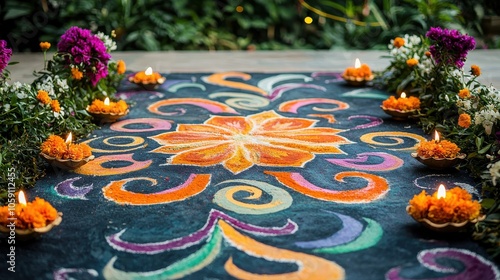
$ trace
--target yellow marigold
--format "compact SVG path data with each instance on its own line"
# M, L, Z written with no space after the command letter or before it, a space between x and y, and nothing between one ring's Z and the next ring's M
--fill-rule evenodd
M417 149L417 153L420 157L427 158L455 158L461 150L456 144L451 142L447 140L441 140L439 141L433 140L429 141L421 142Z
M393 44L396 48L400 48L400 47L404 46L405 42L405 40L404 39L400 37L396 37L393 42Z
M430 51L426 51L425 54L427 57L431 57L431 52Z
M412 96L411 96L407 98L397 98L397 100L394 96L390 96L389 99L384 100L382 104L384 108L396 110L403 111L415 110L420 108L420 102L419 98Z
M470 97L470 92L468 88L462 88L464 89L460 90L458 94L460 98L464 99Z
M412 59L408 59L406 62L409 67L413 67L417 65L420 62L415 58L410 58Z
M42 51L47 51L51 46L52 45L48 42L40 42L40 44L39 45Z
M479 66L474 64L475 65L471 65L471 74L475 76L480 76L481 74L481 70Z
M454 187L446 192L446 198L437 198L437 194L429 195L424 191L419 194L414 196L409 202L408 213L417 220L420 219L426 218L436 223L456 222L457 223L476 219L480 214L481 206L478 201L473 201L471 195L466 191L458 187Z
M83 78L83 74L82 72L77 69L79 68L73 67L72 66L71 71L72 77L76 80L81 80Z
M118 60L117 63L117 73L120 74L124 74L126 70L126 65L124 61L122 60Z
M51 99L48 94L49 93L44 90L39 90L37 94L37 99L42 103L45 105L51 103L52 100Z
M466 113L463 113L459 115L458 124L461 127L465 128L469 128L471 124L471 117L470 115Z
M61 109L60 106L59 101L57 100L52 100L50 104L51 104L51 107L54 112L59 113Z

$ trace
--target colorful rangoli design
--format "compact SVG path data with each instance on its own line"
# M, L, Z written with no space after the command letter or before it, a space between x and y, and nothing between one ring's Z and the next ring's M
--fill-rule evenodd
M499 279L500 272L476 243L461 239L435 238L412 220L404 211L408 200L423 188L432 189L436 181L459 185L474 191L466 174L433 174L409 155L420 142L427 138L416 125L393 121L380 110L379 103L387 94L377 89L347 87L338 73L257 74L237 72L223 72L210 74L169 74L165 83L155 91L143 91L125 81L117 97L128 99L133 105L127 117L101 129L84 141L93 148L96 159L72 172L50 172L32 192L53 201L64 214L64 222L43 240L27 259L20 256L20 263L27 262L26 275L50 275L56 279L205 279Z

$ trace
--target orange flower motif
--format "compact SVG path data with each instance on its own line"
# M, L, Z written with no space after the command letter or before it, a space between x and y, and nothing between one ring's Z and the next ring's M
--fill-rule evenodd
M287 118L279 115L273 111L268 111L245 117L241 116L213 116L202 124L180 124L175 132L169 132L150 137L162 146L152 151L157 153L174 154L168 161L172 164L180 164L202 166L209 166L220 164L233 173L237 174L255 165L280 167L293 166L300 167L315 158L315 153L324 154L334 154L343 153L338 146L344 144L351 144L352 142L345 138L336 134L343 130L328 128L313 127L317 121L301 118Z
M458 92L460 93L458 94L460 98L464 99L470 97L470 92L468 88L464 88Z
M461 127L466 128L470 127L471 123L471 116L469 114L463 113L459 115L458 124Z
M451 222L458 223L473 220L479 217L481 208L481 206L478 201L473 201L471 195L465 190L458 187L455 187L446 192L446 198L437 198L437 194L429 195L424 191L419 194L414 196L409 202L409 206L408 213L417 220L426 218L435 223L442 223Z
M393 42L393 44L396 48L400 48L400 47L404 46L405 42L405 40L404 39L400 37L396 37Z
M117 63L117 73L120 74L124 74L126 70L126 65L124 61L122 60L118 60Z
M471 65L471 74L475 76L480 76L481 74L481 70L479 66L474 64L475 65Z
M37 94L37 98L42 104L46 105L50 103L51 103L52 99L49 97L48 92L47 92L44 90L39 90Z
M55 113L59 113L61 109L60 106L59 101L57 100L52 100L50 104L51 104L52 111L53 110Z
M72 66L71 71L72 77L76 80L81 80L83 78L83 74L82 72L77 69L79 68L73 67Z
M417 59L413 58L409 59L406 62L409 67L413 67L417 65L418 65L419 61Z
M417 153L420 157L425 158L455 158L461 150L456 144L451 142L447 140L442 140L438 141L434 140L430 140L432 141L421 142L417 149Z
M51 47L51 44L48 42L40 42L39 47L40 45L41 50L45 52L46 51Z

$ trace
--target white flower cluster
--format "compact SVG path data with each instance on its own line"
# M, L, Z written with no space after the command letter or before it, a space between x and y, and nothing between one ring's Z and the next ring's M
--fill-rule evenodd
M28 84L24 83L16 82L11 85L10 84L6 82L4 86L0 88L0 96L8 96L12 94L14 92L18 100L23 100L27 98L31 95L33 95L31 90L31 86ZM4 112L8 112L11 108L11 104L7 103L3 104L0 101L0 108L3 108ZM29 109L33 109L31 105Z
M117 49L117 45L115 41L109 36L101 32L98 32L96 35L104 44L106 47L108 53Z
M431 59L425 56L425 47L422 43L422 39L416 35L411 35L405 34L402 38L404 41L404 45L398 48L394 46L394 39L391 39L390 43L388 46L390 53L395 59L405 63L409 59L413 58L419 61L416 67L419 71L419 75L429 74L433 66Z
M65 92L69 90L69 87L66 79L62 79L57 75L53 77L49 75L46 75L43 80L35 85L35 89L38 91L39 90L43 90L47 92L51 98L56 98Z
M500 180L500 161L497 161L496 163L488 165L490 175L491 175L492 182L495 187L497 184L497 180Z

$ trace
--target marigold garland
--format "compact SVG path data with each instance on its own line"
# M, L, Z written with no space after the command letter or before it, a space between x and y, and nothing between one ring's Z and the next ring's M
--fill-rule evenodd
M432 195L428 195L424 190L409 201L408 213L414 218L418 220L426 218L435 223L448 223L446 222L460 223L466 221L471 221L479 217L481 208L481 206L478 201L473 201L471 196L467 191L462 189L459 187L454 187L446 192L446 198L437 198L437 192Z
M103 114L123 114L127 111L128 107L127 103L125 101L121 100L117 102L110 102L109 105L105 105L103 101L98 99L96 99L88 106L87 110L92 113Z
M15 224L16 229L29 229L45 227L46 226L55 220L58 216L56 209L48 202L41 198L37 197L33 202L28 202L26 205L16 204L15 211L14 209L16 219ZM8 206L0 207L0 225L6 226L10 223L12 218Z
M388 99L384 100L382 104L384 108L402 111L406 111L415 110L420 108L420 99L416 97L412 96L411 96L407 98L401 98L401 97L396 99L394 96L390 96Z
M39 90L36 97L42 104L46 105L50 103L51 103L52 99L49 96L47 91L43 90Z
M422 158L453 158L457 157L461 149L454 143L447 140L442 140L438 141L434 140L424 142L420 143L417 149L417 154Z
M40 148L41 152L52 157L60 159L64 159L79 160L90 157L92 154L91 147L84 143L75 144L73 143L67 144L60 136L54 135L50 135L47 140L42 143Z

